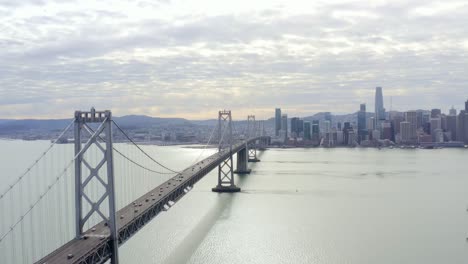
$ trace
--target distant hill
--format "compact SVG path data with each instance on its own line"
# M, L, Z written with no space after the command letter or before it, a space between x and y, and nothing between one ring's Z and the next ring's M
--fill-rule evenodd
M0 119L0 135L10 135L15 133L38 132L49 132L61 130L71 123L73 119L17 119L19 120L11 119ZM128 129L134 129L158 127L166 127L185 126L187 127L201 125L214 125L218 120L191 121L181 118L165 118L153 117L142 115L126 115L128 116L117 117L113 117L114 121L123 128Z
M165 125L163 126L174 125L190 125L191 121L181 118L165 118L153 117L142 115L129 115L125 116L119 117L114 117L114 121L120 126L128 128L138 128L147 127L158 126Z
M17 131L40 130L50 131L63 129L70 123L72 119L47 119L43 120L35 119L25 119L21 120L4 120L0 121L0 134L8 134Z

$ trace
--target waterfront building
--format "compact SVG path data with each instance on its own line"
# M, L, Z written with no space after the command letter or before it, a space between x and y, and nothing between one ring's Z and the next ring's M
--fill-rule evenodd
M331 122L329 120L325 120L324 123L324 133L330 133L331 131Z
M393 130L394 135L400 134L400 123L405 121L405 120L404 116L400 115L394 115L396 116L392 116L391 123L394 130L394 132Z
M296 122L298 122L297 125L297 131L296 131L299 137L300 135L300 138L303 134L304 130L304 120L300 119Z
M295 137L294 138L298 136L299 134L298 129L299 121L298 123L299 119L298 117L293 117L290 119L291 125L291 137Z
M392 126L390 121L384 121L386 122L382 123L382 134L381 139L385 140L385 139L389 140L394 141L393 131Z
M354 130L353 129L351 126L350 122L346 122L344 123L343 132L343 140L345 144L348 144L349 142L349 133Z
M317 143L320 139L320 125L319 120L313 120L312 123L312 140L316 141Z
M357 123L358 131L358 143L366 139L367 132L366 115L366 104L361 104L360 107L360 109L358 113Z
M281 121L281 130L283 131L285 140L288 138L288 118L287 114L282 114Z
M281 114L281 110L280 108L276 108L275 111L275 136L279 137L279 131L281 130L281 126L282 122L281 119L282 115Z
M357 137L355 131L353 130L349 130L348 133L347 138L348 136L348 141L346 142L348 146L355 146L357 141Z
M375 128L375 118L373 117L369 117L367 123L367 130L369 131L373 131Z
M468 144L468 112L465 110L463 110L459 112L457 123L457 140L466 143L464 144Z
M431 118L430 121L430 125L431 133L429 134L433 135L434 134L434 130L439 129L441 129L441 118L439 117L435 118Z
M450 133L450 141L456 141L457 139L456 135L457 133L457 119L456 115L450 115L446 117L446 124L447 128L446 131Z
M441 129L434 129L433 131L432 138L433 136L433 141L437 143L443 143L444 141L443 130Z
M431 117L430 113L426 112L423 113L422 125L424 128L424 125L430 122L430 115Z
M325 112L324 115L324 119L325 121L329 121L331 126L332 122L332 116L330 112Z
M376 129L372 131L372 140L376 140L377 141L381 139L381 132L378 130Z
M343 131L339 130L336 133L336 144L339 145L343 145L344 143L343 135Z
M440 117L441 123L441 129L444 131L448 130L447 129L447 116L444 114L443 113Z
M409 142L413 143L417 142L417 112L415 111L409 111L405 113L405 121L410 123L409 137ZM401 127L400 125L400 129L401 131ZM403 137L402 135L402 139L403 141Z
M423 111L419 110L415 112L417 112L417 129L421 128L423 125Z
M312 139L311 134L311 123L307 121L305 121L304 124L304 139L306 140L310 140Z
M430 135L431 133L431 126L430 122L427 122L423 124L423 129L424 133Z
M428 143L432 143L433 141L432 136L430 135L422 134L418 136L419 140L420 145L421 144Z
M402 143L407 143L405 144L411 143L412 137L412 126L410 122L406 121L400 123L401 139Z

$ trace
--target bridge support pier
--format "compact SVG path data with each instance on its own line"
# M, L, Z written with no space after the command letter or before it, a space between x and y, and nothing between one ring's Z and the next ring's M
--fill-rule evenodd
M218 166L218 183L216 187L212 188L212 192L239 192L241 189L234 184L233 168L232 149L232 123L231 111L219 111L218 122L218 136L219 140L218 151L219 155L226 155L226 151L228 154L227 158Z
M249 169L248 168L248 156L247 151L248 153L247 143L245 147L237 153L237 170L233 172L237 174L248 174L252 171Z
M260 161L257 157L257 155L256 142L255 142L251 144L251 146L248 151L249 153L248 158L248 162L260 162Z

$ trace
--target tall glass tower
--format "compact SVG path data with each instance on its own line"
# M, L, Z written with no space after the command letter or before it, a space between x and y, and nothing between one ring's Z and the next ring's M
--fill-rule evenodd
M358 113L358 143L361 143L361 141L365 140L367 132L366 115L366 106L365 104L361 104L360 107L360 109Z
M279 136L279 132L281 129L282 128L281 123L282 122L281 119L281 110L280 108L276 108L275 111L275 136Z
M381 125L381 121L385 120L385 110L383 100L382 87L376 87L375 100L375 118L376 126L375 124L376 129L380 130L381 128L380 123Z

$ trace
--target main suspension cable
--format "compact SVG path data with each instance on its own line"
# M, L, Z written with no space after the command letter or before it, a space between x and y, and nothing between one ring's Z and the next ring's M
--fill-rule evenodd
M168 175L168 174L172 175L176 173L172 172L162 172L150 169L139 163L135 161L129 157L124 154L115 147L113 145L113 150L115 151L124 158L128 160L130 162L136 165L141 168L154 173L160 174L164 174ZM94 134L95 132L92 128L86 125L84 127L90 134ZM96 137L104 142L105 140L99 135Z
M180 172L173 170L162 164L154 159L142 149L122 130L114 120L111 121L114 123L114 124L130 142L134 145L146 156L154 162L165 169L174 173L180 173Z
M197 163L202 155L206 149L210 144L215 131L217 127L216 125L215 125L212 130L210 136L206 145L205 145L200 153L196 159L192 162L192 166Z

